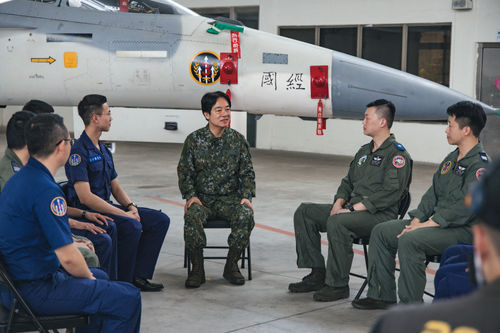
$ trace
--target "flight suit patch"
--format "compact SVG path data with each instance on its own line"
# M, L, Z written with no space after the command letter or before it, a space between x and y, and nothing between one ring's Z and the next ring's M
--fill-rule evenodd
M477 180L479 180L485 172L486 170L485 168L481 168L476 171L476 176Z
M59 196L54 198L51 202L50 207L53 214L59 217L61 217L65 215L67 211L67 207L65 199Z
M401 144L397 142L394 142L395 147L399 150L401 151L405 151L405 147Z
M384 158L384 156L376 155L374 155L370 163L370 165L380 167Z
M20 167L15 161L11 161L11 164L12 170L15 174L16 173L21 169L21 165Z
M454 174L458 176L463 176L467 168L468 167L458 164L454 171Z
M89 158L89 162L92 163L100 161L103 159L101 155L93 155L95 156L90 156Z
M452 163L450 162L452 161L448 161L444 163L441 169L440 173L443 175L447 173L451 168Z
M358 166L360 166L366 161L367 157L366 153L364 156L363 154L363 156L359 158L358 163L357 161Z
M405 166L405 160L403 156L399 155L398 155L394 157L392 162L393 166L397 168L401 168Z
M484 152L479 152L480 157L482 161L488 163L489 161L489 159L486 153Z
M72 166L78 166L81 162L81 156L78 154L72 154L69 159L69 165Z

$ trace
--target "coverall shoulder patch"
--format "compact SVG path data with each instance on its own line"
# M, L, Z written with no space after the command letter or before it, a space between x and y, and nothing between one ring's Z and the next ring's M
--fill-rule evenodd
M61 217L65 215L67 211L67 205L65 199L59 196L54 198L51 202L50 207L53 214L59 217Z
M403 151L405 151L405 147L401 144L397 142L394 142L394 144L398 150Z
M446 161L443 165L440 172L443 176L445 174L451 169L452 162L450 161Z
M12 172L13 171L15 173L17 173L21 168L15 161L11 161Z
M72 154L69 159L69 165L72 166L78 166L81 162L81 156L78 154Z
M477 180L479 180L485 172L486 170L485 168L481 168L476 171L476 176Z
M393 166L397 168L401 168L405 166L405 160L403 156L399 155L398 155L394 157L392 162Z
M489 159L486 153L484 152L479 152L480 157L482 161L488 163L489 161Z

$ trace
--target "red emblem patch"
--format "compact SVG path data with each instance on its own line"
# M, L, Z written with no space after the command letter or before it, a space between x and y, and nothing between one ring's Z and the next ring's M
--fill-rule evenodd
M483 175L486 170L485 168L481 168L476 171L476 177L478 181L482 175Z
M403 156L399 155L398 155L394 157L392 162L393 166L397 168L401 168L405 166L405 160Z

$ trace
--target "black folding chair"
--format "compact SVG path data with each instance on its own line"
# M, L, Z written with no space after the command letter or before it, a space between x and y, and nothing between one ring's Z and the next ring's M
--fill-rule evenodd
M58 333L58 329L72 329L78 327L84 326L89 324L90 320L89 316L81 314L69 315L39 316L35 315L26 302L20 294L6 269L2 258L0 256L0 283L8 288L13 296L11 309L9 310L0 304L0 333L21 332L31 332L36 331L46 333L50 330Z
M206 229L231 229L229 221L221 219L209 219L203 227ZM250 238L247 248L243 249L241 257L241 268L245 268L245 261L248 260L248 280L252 280L251 257L250 242ZM191 268L191 263L189 255L189 251L185 248L184 261L184 267L187 268L189 274ZM226 246L205 246L204 249L229 249L229 246L225 245ZM203 259L227 259L227 256L204 256Z
M398 210L398 215L399 219L403 219L410 205L411 201L411 196L409 191L403 197L400 202ZM357 238L353 239L353 244L362 245L363 247L364 255L366 270L368 273L368 256L367 247L369 244L369 237L364 238ZM356 273L350 272L349 275L364 279L363 283L361 287L355 297L355 300L359 299L362 293L366 287L368 282L367 280L367 276L361 275Z

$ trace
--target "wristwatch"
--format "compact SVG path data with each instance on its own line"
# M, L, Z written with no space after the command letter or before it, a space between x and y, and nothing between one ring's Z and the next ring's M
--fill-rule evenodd
M137 208L137 204L133 202L130 202L130 203L126 205L127 210L130 206L133 206Z
M86 215L87 211L83 210L81 214L81 218L86 218Z
M355 210L352 204L348 203L346 205L347 209L349 209L349 211L354 212Z

